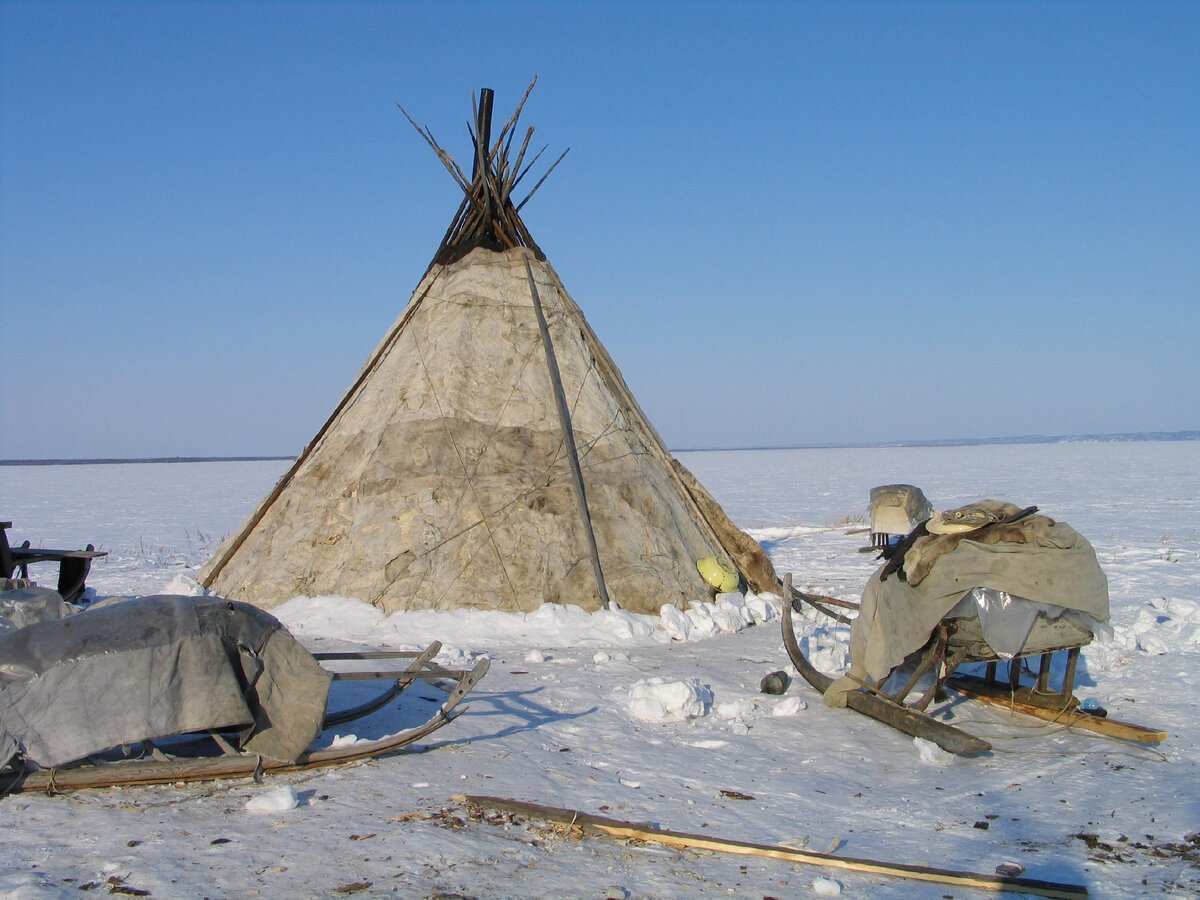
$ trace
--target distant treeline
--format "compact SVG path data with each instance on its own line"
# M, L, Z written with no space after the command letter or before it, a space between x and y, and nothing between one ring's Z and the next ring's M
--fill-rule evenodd
M1076 435L1032 435L1007 437L933 439L923 440L864 443L823 443L776 445L765 445L749 447L715 447L675 448L675 452L692 452L708 450L808 449L840 449L863 448L967 446L1023 444L1136 442L1175 441L1191 441L1200 440L1200 431L1116 433Z
M224 456L222 457L167 457L145 458L104 458L82 459L28 459L0 460L0 465L13 466L76 465L140 464L145 463L181 463L292 460L295 456Z
M673 452L696 452L714 450L818 449L967 446L990 445L1067 443L1182 441L1200 440L1200 431L1116 433L1077 435L1034 435L1010 437L935 439L929 440L864 443L827 443L723 447L673 448ZM148 458L42 459L24 459L0 460L0 466L72 465L85 465L259 461L294 461L295 456L281 456L162 457Z

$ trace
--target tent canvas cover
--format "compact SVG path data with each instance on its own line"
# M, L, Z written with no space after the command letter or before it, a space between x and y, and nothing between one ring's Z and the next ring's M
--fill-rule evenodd
M256 511L225 541L200 574L200 583L216 593L269 608L297 595L357 597L385 610L479 608L526 612L545 603L574 604L593 611L612 602L631 612L657 613L664 604L683 606L711 595L695 564L708 555L729 559L755 590L775 590L775 575L762 548L733 525L712 498L670 454L630 392L619 371L521 221L510 193L529 168L521 168L532 127L514 160L508 158L521 103L494 143L489 140L491 94L484 91L475 114L475 168L469 180L426 130L420 130L466 194L447 236L413 296L327 422Z

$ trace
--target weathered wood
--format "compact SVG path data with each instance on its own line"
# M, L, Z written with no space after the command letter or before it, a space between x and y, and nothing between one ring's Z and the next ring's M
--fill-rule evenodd
M950 657L944 659L942 668L938 676L918 702L912 704L913 708L924 712L936 696L941 693L945 681L968 657L968 650L964 647L958 647Z
M946 645L948 640L948 631L944 623L939 623L934 641L923 649L920 662L903 686L892 697L897 702L902 703L918 682L931 668L944 662L945 658Z
M937 720L921 712L861 691L852 691L846 695L848 707L909 735L932 741L946 751L959 755L974 755L992 750L990 743ZM804 656L795 637L790 603L783 603L782 634L786 651L797 671L814 689L823 694L832 683L833 679L815 669ZM790 576L784 583L790 587Z
M333 673L333 680L371 680L393 678L394 682L390 688L371 700L357 706L335 712L326 712L323 728L331 728L355 720L376 711L384 706L410 686L420 676L422 671L441 649L441 643L435 640L424 651L407 655L413 660L406 670L392 673L374 672ZM333 654L345 660L347 654Z
M1073 693L1078 661L1080 654L1080 647L1072 647L1068 652L1067 663L1063 678L1062 692L1068 695L1072 695Z
M540 260L545 257L520 219L519 212L561 160L556 161L519 205L514 205L510 195L532 165L521 168L534 128L528 128L514 165L510 157L517 121L537 78L531 82L510 118L492 142L492 107L494 95L490 89L481 89L478 104L472 94L473 121L466 126L473 148L472 176L469 181L454 160L437 142L429 128L418 125L401 105L397 104L403 114L433 150L464 193L465 212L460 207L434 258L434 262L448 262L479 246L500 250L523 246L529 248Z
M843 600L824 595L814 594L802 591L790 586L791 597L810 603L819 603L824 605L836 607L853 611L860 610L861 604L857 602Z
M835 598L803 592L796 589L788 581L781 586L781 595L786 603L792 603L798 600L806 604L839 623L850 625L853 621L828 607L832 606L850 610L856 610L860 609L860 604Z
M488 152L490 144L492 111L494 94L493 89L483 88L480 93L478 108L476 112L476 149L472 177L472 181L478 178L481 169L486 169L491 161Z
M1092 715L1069 708L1050 708L1023 701L1011 695L1005 686L997 684L989 685L986 681L968 676L957 676L946 681L949 687L975 699L999 708L1060 724L1142 744L1157 744L1169 737L1166 732L1105 717Z
M1001 708L1072 727L1143 744L1157 744L1169 736L1163 731L1074 710L1078 703L1071 695L1080 647L1058 647L1068 651L1067 671L1062 692L1048 691L1050 650L1039 649L1040 665L1035 688L1019 686L1021 657L1010 660L1008 675L1004 683L997 681L995 655L979 635L951 635L948 645L956 651L945 663L946 672L915 705L908 706L898 702L877 687L850 675L867 693L857 691L847 694L847 706L909 734L933 741L948 752L969 755L991 749L990 744L924 714L938 687L944 684L968 696ZM801 652L791 623L792 611L790 603L784 602L783 633L785 647L798 672L817 690L823 694L834 680L813 668ZM978 651L987 661L986 679L963 676L950 676L966 658L974 658L971 651ZM1046 623L1040 638L1051 642L1066 639L1061 631L1073 625L1057 619ZM790 587L790 575L784 580L784 596L799 596L811 605L817 605ZM957 626L969 625L978 630L978 620L954 620ZM913 684L911 678L897 698L901 702ZM977 741L979 746L972 750L970 741ZM1017 515L1028 515L1032 507Z
M6 530L12 527L12 522L0 522L0 578L13 578L18 569L21 573L21 578L29 579L28 565L46 562L57 563L59 567L57 591L68 602L74 602L83 594L86 579L93 560L107 556L108 552L95 550L93 544L88 544L85 550L66 550L31 547L28 539L16 547L10 547Z
M663 829L651 824L609 818L574 810L503 798L473 795L459 795L450 799L485 809L493 809L537 818L554 823L619 838L652 842L683 849L698 849L778 859L798 863L941 884L947 884L993 891L1007 891L1045 897L1075 900L1089 896L1085 886L1018 877L980 874L918 865L840 856L770 844L764 844Z
M570 148L567 148L553 164L549 168L538 181L522 201L514 206L518 214L520 211L533 196L553 171L569 152Z

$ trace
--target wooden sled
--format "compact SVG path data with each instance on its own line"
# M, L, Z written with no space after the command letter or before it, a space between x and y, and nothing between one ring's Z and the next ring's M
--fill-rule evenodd
M1092 712L1082 709L1073 694L1076 669L1081 648L1091 641L1091 633L1065 618L1049 619L1039 616L1021 652L1009 662L1003 682L996 677L1001 659L984 640L977 618L947 618L938 624L926 645L910 657L911 671L898 687L886 688L899 679L896 671L876 684L860 681L860 689L846 694L848 707L912 736L931 741L948 752L969 757L991 750L991 744L929 715L926 711L935 699L946 699L946 687L988 704L1057 723L1144 744L1156 744L1168 736L1163 732L1107 718L1102 711ZM823 695L834 680L813 667L801 651L795 635L792 617L793 605L805 601L829 616L828 603L813 602L808 595L792 589L789 575L784 580L782 628L784 646L799 675ZM1065 675L1057 689L1050 685L1051 661L1056 653L1066 653ZM972 663L986 663L986 676L982 679L956 674L961 666ZM1037 670L1032 685L1022 685L1023 661L1037 659ZM916 701L907 700L920 680L931 672L935 675L932 683Z
M383 694L357 706L325 714L324 728L339 726L380 710L418 680L433 682L453 681L446 699L432 716L417 726L375 740L358 742L336 747L311 748L292 761L273 760L235 749L225 736L215 731L183 743L174 755L167 755L151 741L142 741L143 757L133 759L101 757L55 769L0 770L0 795L10 792L46 791L51 792L115 786L169 784L251 777L258 781L263 775L288 773L346 764L388 755L440 729L467 709L458 705L488 671L489 661L483 658L469 670L447 669L430 664L442 646L436 641L422 652L392 651L315 653L318 661L411 658L411 663L401 671L333 672L334 681L367 680L389 680L393 682Z
M32 548L28 540L15 547L10 546L6 531L12 527L12 522L0 522L0 578L9 579L20 578L19 584L27 584L29 580L29 566L36 563L49 562L57 563L59 567L57 591L67 603L75 603L84 592L86 579L93 560L107 556L107 551L97 551L91 543L83 550L64 550Z
M872 693L857 691L847 695L848 707L909 735L932 741L944 750L959 755L975 755L992 749L989 743L938 720L921 711L915 710ZM782 621L782 633L784 645L790 660L797 671L814 689L823 694L833 682L832 678L817 670L803 654L796 639L792 617L792 601L788 599L791 594L790 578L785 578L785 588Z

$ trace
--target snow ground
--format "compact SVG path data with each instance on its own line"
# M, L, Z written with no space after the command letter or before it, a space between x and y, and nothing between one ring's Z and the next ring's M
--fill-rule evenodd
M267 780L172 788L109 789L57 796L13 795L0 799L0 897L78 897L81 890L179 897L375 896L499 898L846 897L972 897L982 892L740 857L571 836L538 822L471 814L454 795L481 794L521 799L738 840L787 844L852 856L988 873L1007 860L1024 866L1028 877L1084 884L1097 897L1193 897L1199 892L1200 752L1194 698L1200 685L1200 443L1128 443L686 453L679 456L800 587L855 600L875 562L858 550L869 487L899 480L920 485L939 509L987 496L1038 505L1091 539L1110 580L1115 637L1085 650L1080 693L1097 698L1113 716L1163 728L1171 737L1154 749L1033 725L1016 726L973 704L956 706L954 719L994 742L995 752L973 760L951 759L849 711L830 709L799 679L779 698L758 692L762 676L786 667L776 605L763 598L727 602L670 621L676 641L652 618L549 607L527 617L474 611L388 616L345 597L297 599L276 612L306 643L414 646L437 637L445 643L440 662L458 666L483 653L494 662L463 715L413 751L349 768ZM96 545L110 552L88 580L98 597L187 591L193 573L287 468L280 462L0 468L0 494L15 537L46 546ZM845 633L814 617L797 625L817 660L832 672L845 656ZM350 726L368 738L399 728L407 709Z

